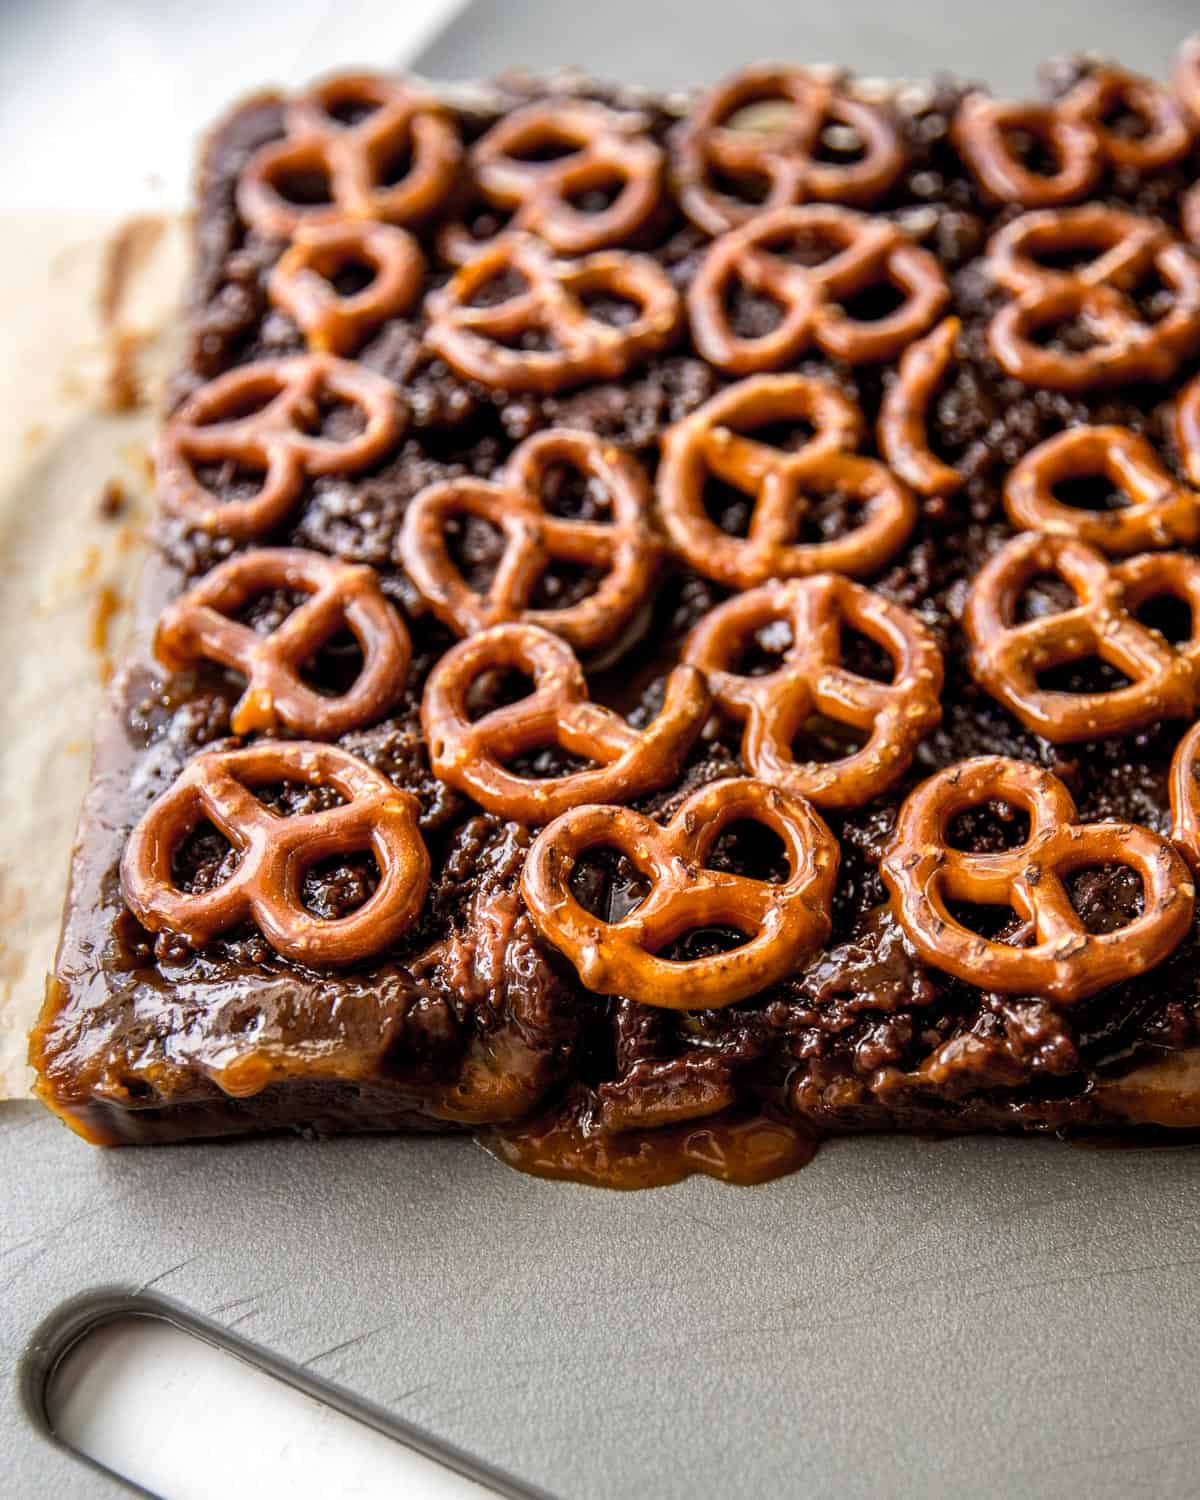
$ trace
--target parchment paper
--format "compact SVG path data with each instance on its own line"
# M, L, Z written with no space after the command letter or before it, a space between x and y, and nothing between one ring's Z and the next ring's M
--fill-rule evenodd
M183 221L143 218L119 224L101 218L33 217L0 219L0 362L6 396L0 407L0 1099L28 1090L25 1036L37 1013L55 947L75 821L88 772L92 722L123 633L128 597L143 554L142 534L149 503L147 453L162 379L178 355L176 306L189 258Z

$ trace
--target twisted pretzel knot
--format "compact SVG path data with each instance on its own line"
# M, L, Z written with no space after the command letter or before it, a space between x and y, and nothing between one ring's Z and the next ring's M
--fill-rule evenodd
M963 625L972 647L971 670L977 681L1030 730L1057 744L1129 732L1168 717L1189 717L1195 711L1200 660L1200 559L1181 553L1147 553L1114 565L1093 547L1071 538L1026 534L1012 539L982 568L969 594ZM1037 673L1097 656L1129 677L1129 684L1106 692L1074 693L1040 688ZM1072 588L1080 603L1070 609L1015 624L1018 603L1033 578L1055 574ZM1164 596L1182 598L1192 610L1192 636L1178 647L1136 619L1136 610L1151 599Z
M690 636L683 659L703 671L721 711L745 723L741 758L755 777L806 798L821 808L860 808L893 783L907 770L920 739L941 720L942 657L931 635L910 612L846 578L828 574L785 583L775 581L731 599L702 618ZM870 733L862 749L829 763L797 763L792 746L797 735L814 713ZM885 649L894 664L894 679L886 684L860 675L842 665L842 624L853 626ZM733 669L757 632L769 632L782 623L790 629L791 642L779 667L761 676L744 675Z
M711 700L701 674L687 665L676 668L668 677L663 708L645 731L637 731L617 713L589 700L585 677L570 646L544 629L525 623L493 626L456 645L439 662L429 677L422 705L422 722L434 773L494 813L526 824L539 825L584 802L625 802L674 781L706 718ZM468 705L470 692L488 673L518 670L534 679L532 693L472 721ZM551 747L597 763L593 768L557 776L537 778L520 775L507 767L517 756Z
M502 236L459 269L445 286L428 297L427 345L461 375L506 391L551 393L589 380L614 379L673 340L680 321L680 297L663 270L649 257L612 251L573 261L557 260L532 236L516 233ZM635 320L619 326L589 314L585 299L608 295L637 306ZM471 305L486 284L512 271L526 283L521 291L491 306ZM555 347L547 349L513 347L521 337L541 332L552 337Z
M601 994L619 994L655 1007L685 1011L723 1007L757 993L801 966L826 941L830 928L830 905L838 864L838 845L818 815L801 799L748 778L713 782L688 796L665 827L627 808L588 805L566 813L542 831L532 846L522 876L522 893L539 932L572 962L586 987ZM597 847L619 849L652 884L648 896L634 911L615 923L598 919L579 904L570 887L571 874L582 854ZM707 868L706 862L724 830L746 819L773 829L785 845L789 877L780 885ZM735 950L692 960L663 959L658 954L687 932L712 926L733 928L748 940Z
M335 746L306 741L262 742L248 748L201 753L151 806L129 837L120 869L125 902L145 927L182 934L195 945L250 919L254 920L271 946L286 958L313 965L342 965L373 956L400 936L419 914L428 884L430 861L417 825L418 801L360 759ZM303 907L302 876L315 864L333 855L372 850L382 875L378 887L361 907L339 919L320 920ZM182 841L207 817L242 855L230 879L212 891L192 893L178 889L172 871L173 858ZM285 781L333 787L346 799L346 804L289 818L276 816L254 794L253 789Z
M947 497L962 487L962 477L956 469L940 460L930 448L927 430L927 410L935 392L946 376L961 328L960 318L946 318L921 340L912 344L902 355L896 379L886 391L881 404L877 432L879 450L888 467L915 492L927 497Z
M1014 525L1021 529L1080 539L1110 554L1129 554L1143 549L1195 544L1200 538L1200 495L1175 483L1146 439L1120 426L1081 426L1068 429L1039 444L1008 473L1004 494L1006 510ZM1053 491L1065 481L1103 476L1120 494L1124 505L1118 510L1082 509L1060 502Z
M405 225L425 220L439 209L455 188L462 149L450 114L436 99L411 85L373 74L348 74L329 78L288 103L284 111L285 138L259 149L242 172L237 186L237 206L242 219L265 236L288 239L303 225L327 224L343 218L378 220ZM289 181L319 184L318 202L291 201L283 191ZM405 163L400 179L390 182L392 164Z
M351 356L383 321L410 311L419 297L426 263L416 242L407 232L389 225L355 221L300 226L291 245L272 270L267 284L271 302L289 315L306 336L310 350ZM340 274L364 265L374 272L371 282L355 292L341 293L334 282Z
M944 769L920 785L903 804L881 871L905 934L924 961L980 989L1044 996L1069 1004L1157 965L1179 944L1190 926L1195 894L1185 865L1168 841L1141 826L1113 822L1079 825L1073 800L1061 781L1038 767L1003 757L978 757ZM1076 871L1108 863L1133 868L1143 880L1143 914L1116 932L1090 933L1072 904L1063 879ZM1030 821L1029 839L1017 848L995 852L967 852L947 846L947 835L955 815L996 800L1023 809ZM987 940L960 923L949 910L949 903L1011 907L1024 924L1009 942Z
M662 193L663 151L645 134L647 119L635 111L619 111L589 100L570 99L532 103L505 116L469 151L474 183L487 202L514 213L505 229L533 232L561 255L578 255L620 245L635 236L657 209ZM444 230L439 246L448 259L461 265L484 246L460 224ZM619 182L618 194L603 208L591 210L576 205L588 193L609 188ZM538 160L533 154L547 147L569 148L551 160Z
M155 449L156 476L162 507L201 529L238 540L250 539L281 522L300 496L306 477L358 471L381 458L400 436L408 416L392 383L362 366L324 354L311 354L236 367L207 384L190 397L162 428ZM224 501L195 477L195 464L236 464L264 473L262 487L253 498ZM323 396L355 406L364 418L361 432L338 440L319 436Z
M726 80L702 97L681 131L673 167L681 206L690 219L709 234L719 234L745 221L760 209L773 209L810 199L851 204L869 204L883 195L902 171L906 157L898 131L888 115L877 106L852 98L834 81L797 68L767 66L748 68ZM853 134L863 148L860 159L839 163L819 159L823 135L829 126ZM714 167L729 179L756 189L757 204L719 190L711 180Z
M301 549L260 549L238 554L218 567L165 609L156 628L155 653L164 664L176 670L204 657L244 673L248 686L231 715L231 731L238 736L257 730L273 731L282 725L298 733L331 738L374 721L398 699L405 685L412 647L403 621L381 592L373 568L349 564ZM299 669L344 626L352 632L362 650L362 668L349 690L335 697L319 693L304 682ZM265 635L231 617L255 597L274 588L301 591L310 596L277 628Z
M911 493L884 465L851 452L863 436L860 410L829 383L798 375L756 376L725 389L665 433L657 489L661 513L671 541L693 569L735 590L753 587L772 577L797 577L830 570L860 577L879 568L904 544L916 521L916 503ZM805 543L793 541L811 493L842 492L863 507L862 522L840 537ZM747 537L730 536L710 519L704 507L704 485L710 473L755 499ZM809 421L817 428L814 438L795 451L775 447L743 434L768 423Z
M1169 793L1171 812L1171 838L1194 872L1200 865L1200 723L1193 725L1177 746L1170 768Z
M467 477L436 484L419 493L406 511L400 545L402 563L419 592L440 620L461 637L495 624L514 620L545 627L584 652L610 643L628 626L647 599L657 568L660 549L650 523L648 486L637 461L588 433L551 428L526 440L513 452L499 484ZM479 594L466 582L454 561L446 540L449 524L474 515L502 532L505 550L486 594ZM576 519L549 514L541 497L551 468L561 463L582 474L609 499L612 521ZM556 560L606 570L593 592L578 602L554 609L530 606L537 584Z
M708 250L686 296L697 350L712 363L738 375L781 367L815 344L832 357L854 364L889 360L932 324L950 294L937 258L917 246L893 223L830 204L776 208L721 236ZM760 337L744 338L736 334L729 311L729 293L738 281L783 308L778 326ZM862 320L848 315L839 304L855 294L885 282L906 293L898 308L878 319ZM834 250L826 260L812 266L796 264L774 251L808 237Z
M987 261L993 278L1015 296L993 316L988 329L988 343L995 358L1008 373L1030 385L1076 392L1136 380L1167 380L1200 343L1200 263L1159 225L1096 203L1079 208L1025 214L1005 227L989 243ZM1128 294L1152 270L1175 292L1175 305L1163 318L1147 323ZM1081 353L1037 343L1033 335L1078 317L1096 342ZM1038 254L1094 250L1091 261L1066 273L1038 263Z

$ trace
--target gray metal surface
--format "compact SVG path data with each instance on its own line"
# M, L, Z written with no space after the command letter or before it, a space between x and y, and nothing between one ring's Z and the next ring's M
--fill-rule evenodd
M702 1178L650 1194L618 1195L517 1177L464 1140L275 1141L104 1153L89 1149L32 1104L0 1106L0 1356L0 1495L98 1498L126 1491L55 1446L40 1427L36 1401L49 1345L80 1317L132 1295L161 1300L267 1351L384 1427L405 1425L560 1497L805 1496L1191 1497L1200 1492L1200 1158L1194 1150L1098 1152L1044 1142L863 1140L831 1144L804 1173L761 1189L735 1191ZM581 63L600 73L662 85L708 78L771 52L904 76L951 68L1018 90L1047 51L1093 45L1160 74L1173 43L1198 19L1193 0L1137 6L1022 0L974 7L839 0L831 5L610 3L593 6L492 0L451 27L421 62L432 76L468 77L511 64Z

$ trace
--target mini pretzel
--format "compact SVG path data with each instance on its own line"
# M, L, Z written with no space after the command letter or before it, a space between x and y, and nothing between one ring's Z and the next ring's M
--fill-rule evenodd
M963 481L958 471L938 458L931 449L927 432L927 410L935 392L946 376L961 328L960 318L948 316L921 340L911 345L903 354L895 380L886 391L881 404L877 430L879 451L890 469L915 492L926 497L946 497L958 491Z
M680 322L680 296L662 269L650 257L614 251L572 261L556 260L531 235L505 234L459 269L445 286L428 297L426 345L462 376L505 391L550 393L591 380L614 379L672 341ZM632 303L640 310L632 322L618 326L589 315L585 299L608 294ZM518 272L526 287L492 307L471 305L481 289L507 272ZM552 336L556 347L548 350L522 349L517 340L539 332Z
M167 791L157 798L129 837L120 869L126 903L145 928L179 933L196 946L247 920L254 919L268 943L285 958L316 966L349 964L374 956L397 939L419 915L428 884L430 861L419 832L417 799L361 760L336 746L304 741L262 742L244 749L206 752L193 759ZM368 850L374 854L382 879L365 904L343 918L324 920L311 915L302 902L303 875L314 865L332 856ZM205 892L186 892L175 885L173 857L185 838L207 818L242 856L235 871L222 885ZM314 786L332 785L346 800L346 804L294 817L278 817L254 795L254 788L295 781Z
M287 313L306 336L310 349L342 355L352 355L384 321L412 310L420 293L426 263L415 240L406 231L384 224L347 221L298 228L291 245L272 270L267 284L271 301ZM333 281L343 271L364 264L375 273L370 283L357 292L341 294Z
M359 365L321 353L238 366L202 387L182 405L161 430L155 450L156 479L162 507L200 529L241 541L258 535L283 521L299 497L307 476L356 472L381 459L402 433L407 418L396 388L387 379ZM195 464L237 464L265 473L261 489L252 499L224 501L195 477ZM365 421L361 432L342 440L320 437L321 397L326 395L357 407Z
M734 597L702 618L689 638L683 659L704 671L719 709L746 724L741 755L748 769L760 779L807 798L820 808L860 808L894 783L910 765L917 744L941 719L942 657L932 637L912 613L845 578L828 574L785 583L776 581ZM830 763L797 763L791 749L796 736L814 713L870 733L866 746ZM894 665L894 679L886 684L855 674L842 664L841 630L844 622L885 648ZM733 670L754 636L786 624L792 640L778 668L762 676L748 676Z
M1200 723L1192 726L1177 746L1170 768L1169 791L1171 814L1171 838L1194 872L1200 867Z
M438 619L463 637L493 624L515 621L544 626L583 652L608 644L620 635L646 601L657 569L660 548L650 522L648 485L637 461L588 433L552 428L527 439L514 451L499 483L466 477L436 484L419 493L406 511L399 550L407 574ZM505 549L488 591L482 595L472 590L455 563L446 540L449 526L474 515L503 532ZM612 521L583 520L550 515L541 499L548 471L560 463L580 472L608 497ZM605 569L605 574L590 596L561 608L530 607L535 587L556 560Z
M233 556L166 608L158 621L154 650L166 666L178 670L204 657L245 674L248 687L231 714L231 731L238 736L258 730L273 731L283 726L302 734L331 738L374 721L397 700L404 688L411 656L410 640L402 619L381 592L373 568L349 564L296 548L254 550ZM335 697L319 693L302 681L299 669L344 626L352 632L362 650L362 669L349 691ZM304 592L311 596L266 636L231 617L256 596L276 588Z
M303 225L327 224L346 217L407 225L426 220L440 208L456 186L462 149L449 112L435 98L409 84L373 74L346 74L327 79L287 104L284 115L286 139L263 146L249 161L238 181L237 204L242 220L266 236L288 239ZM328 193L327 201L299 202L288 199L280 189L290 179L316 179ZM389 182L391 163L408 158L400 179ZM337 114L363 111L366 115L355 123L343 124Z
M1174 409L1174 433L1176 445L1184 471L1192 485L1200 488L1200 375L1192 378L1176 398Z
M773 577L797 577L830 570L861 577L878 569L905 543L917 519L916 503L911 493L884 465L851 452L863 435L859 409L828 382L796 375L756 376L725 389L665 433L657 486L661 514L672 543L695 570L733 589L751 588ZM810 492L845 491L863 506L863 522L842 536L821 542L800 543L793 541ZM756 499L746 538L727 534L708 517L704 505L704 483L710 473ZM743 434L771 422L810 421L818 428L815 438L794 452L777 448Z
M542 831L532 846L522 876L522 894L540 934L569 958L587 989L603 994L618 994L647 1005L678 1011L724 1007L757 993L796 970L825 943L831 926L830 905L838 864L838 846L823 822L802 799L748 778L712 782L686 798L665 828L626 807L585 806L566 813ZM586 911L571 890L571 875L581 855L599 846L619 850L651 883L650 892L637 908L618 922L607 922ZM711 869L705 865L723 831L745 819L764 824L783 840L790 873L780 885ZM705 958L677 961L657 956L686 932L711 927L731 928L748 938L743 946Z
M1166 380L1200 344L1200 264L1157 224L1093 203L1082 208L1024 215L1003 228L988 246L987 264L994 279L1017 295L994 315L988 329L988 343L995 358L1008 373L1028 384L1075 392L1133 380ZM1147 324L1127 293L1152 269L1176 292L1176 303L1163 318ZM1036 340L1034 334L1074 318L1083 318L1100 341L1082 353L1050 348ZM1094 259L1072 272L1060 272L1038 263L1037 253L1094 249Z
M532 103L505 116L470 149L470 163L476 188L488 202L513 213L505 229L535 233L560 255L579 255L624 244L633 238L656 211L662 194L663 152L646 134L647 118L634 111L621 112L589 100L565 99ZM439 246L448 259L461 265L483 246L460 224L444 231ZM607 189L615 182L621 184L615 199L604 208L590 211L576 207L576 201L592 191ZM536 160L534 153L548 146L570 149L551 160Z
M1200 495L1175 483L1146 439L1118 426L1081 426L1068 429L1041 443L1018 463L1006 480L1004 495L1007 513L1016 527L1060 536L1075 537L1110 554L1129 554L1143 549L1195 544L1200 538ZM1067 480L1104 476L1125 501L1120 510L1089 510L1064 504L1055 497L1055 487Z
M977 681L1032 731L1057 744L1127 733L1169 717L1189 717L1195 711L1200 660L1200 559L1181 553L1144 554L1113 565L1095 548L1073 539L1028 533L1013 539L986 563L970 590L963 624L972 647L971 670ZM1043 689L1037 683L1037 673L1097 656L1129 677L1130 684L1107 692L1075 693ZM1149 599L1168 595L1184 599L1192 609L1193 629L1190 639L1177 647L1135 618L1136 610ZM1063 612L1014 623L1020 598L1034 577L1055 574L1071 587L1080 603Z
M457 644L438 663L429 677L422 705L422 722L434 774L500 817L538 826L583 802L626 802L675 780L708 715L711 700L701 674L689 666L677 667L668 677L663 708L645 731L636 730L618 714L589 700L584 675L570 646L544 629L523 623L493 626ZM472 689L489 673L519 670L534 679L532 693L472 721L467 703ZM517 756L553 746L596 763L593 768L553 777L534 778L518 774L507 767Z
M701 98L682 129L673 166L679 200L689 219L714 236L734 227L758 212L812 199L849 204L870 204L884 195L902 171L906 158L900 135L888 115L877 106L852 97L836 83L796 68L764 66L747 68L722 82ZM864 147L860 160L838 164L819 159L822 134L830 124L853 132ZM714 167L728 178L746 185L760 201L751 203L718 189L711 180ZM737 116L751 114L756 105L762 123L732 123Z
M832 357L854 364L889 360L930 326L949 297L948 285L935 257L917 246L893 223L834 206L785 207L758 216L719 238L709 249L686 295L696 348L706 359L731 373L743 375L788 364L814 344ZM757 338L738 337L729 314L729 293L738 281L782 307L781 321L773 330ZM845 313L840 303L879 283L889 283L906 293L901 305L880 319L860 320ZM834 247L831 257L813 267L797 265L772 251L807 236Z
M961 102L952 125L952 137L962 159L987 192L997 200L1033 208L1055 206L1084 197L1098 181L1103 164L1101 141L1092 125L1067 115L1056 105L998 101L973 93ZM1055 158L1056 170L1048 175L1030 170L1019 160L1008 137L1016 131L1032 136Z
M1179 160L1189 151L1192 135L1180 103L1165 89L1150 80L1116 67L1101 67L1082 78L1057 105L1062 117L1092 126L1102 153L1112 167L1142 173L1158 170ZM1138 116L1146 128L1141 136L1126 136L1105 126L1105 118L1120 107Z
M1074 802L1063 783L1047 771L1009 758L983 756L948 767L921 784L903 804L881 871L902 928L921 959L977 988L1074 1002L1154 967L1170 954L1188 932L1194 905L1194 889L1186 866L1167 840L1141 826L1114 822L1079 825ZM1064 880L1078 870L1111 863L1134 869L1143 881L1143 913L1118 931L1091 934L1072 904ZM966 852L947 845L950 826L957 814L997 800L1024 810L1030 821L1029 839L1017 848L995 852ZM956 920L949 903L1012 907L1024 925L1009 942L985 939Z

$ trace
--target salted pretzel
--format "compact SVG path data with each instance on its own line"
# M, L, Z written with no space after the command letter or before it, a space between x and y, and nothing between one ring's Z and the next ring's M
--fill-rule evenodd
M1192 485L1200 489L1200 374L1191 379L1176 397L1173 419L1175 442L1185 474Z
M572 962L586 988L601 994L618 994L647 1005L676 1011L724 1007L759 992L801 966L825 942L831 926L830 905L838 864L838 845L823 822L803 799L749 778L714 781L688 796L665 827L626 807L583 806L566 813L542 831L531 848L522 877L522 894L540 934ZM583 908L571 890L571 876L582 855L597 847L620 851L650 883L650 892L637 908L616 923L602 920ZM709 868L707 862L723 831L742 821L758 822L773 830L783 842L788 864L788 880L778 884ZM660 957L663 950L692 930L730 927L748 939L741 947L707 957L680 960Z
M272 303L286 312L301 329L311 350L351 356L384 321L411 311L420 295L425 267L424 258L413 236L391 225L347 220L319 225L303 225L295 232L291 245L269 274L268 291ZM373 274L369 283L356 291L340 292L335 282L339 275L365 267Z
M1200 868L1200 722L1192 726L1179 743L1172 759L1169 781L1169 796L1171 812L1171 839L1194 871Z
M682 301L666 274L651 257L615 251L598 253L576 260L558 260L531 235L515 233L501 237L460 268L448 283L427 298L428 325L425 344L461 375L496 389L547 394L591 380L614 379L673 340L680 322ZM609 296L634 305L638 311L632 321L618 326L588 313L587 300ZM490 306L475 305L479 293L503 276L514 273L525 283L518 292ZM522 348L519 339L549 336L552 348Z
M196 391L165 424L155 446L156 481L162 508L198 528L240 541L255 537L280 523L299 499L306 477L359 471L382 458L401 435L408 417L395 385L366 367L325 354L311 354L235 367ZM196 466L226 464L264 473L261 489L251 498L224 500L197 477ZM344 439L319 436L323 398L355 406L363 419L362 430Z
M1191 716L1196 709L1200 668L1200 559L1184 553L1147 553L1113 564L1094 547L1072 538L1026 533L1011 540L983 567L971 587L962 623L971 646L971 671L978 682L1032 731L1057 744L1127 733L1167 718ZM1127 685L1108 691L1076 693L1040 688L1037 674L1059 666L1098 657L1131 679ZM1136 611L1151 599L1166 596L1183 599L1192 610L1192 635L1177 646L1136 618ZM1067 610L1015 623L1019 601L1032 580L1056 575L1073 590L1079 603Z
M645 730L637 730L618 714L589 699L585 677L571 648L556 636L532 624L501 624L479 632L447 651L430 674L422 703L422 723L434 774L499 816L530 825L544 824L568 809L589 802L626 802L675 780L708 715L711 699L700 671L683 665L669 674L662 710ZM533 691L517 701L471 719L469 701L472 691L491 674L518 671L533 679ZM557 776L529 777L509 769L516 757L552 747L595 763L592 767Z
M838 205L813 205L781 208L759 215L718 238L707 252L686 296L694 342L702 356L730 373L744 375L785 365L814 344L832 357L853 364L882 362L893 358L931 325L949 297L949 288L935 256L914 244L897 225ZM747 338L737 335L729 311L730 291L738 282L771 299L783 312L777 327L759 337ZM884 283L906 294L899 307L879 319L861 320L844 311L842 304L858 293ZM807 240L829 249L829 256L815 265L800 265L775 252Z
M991 352L1007 373L1026 383L1055 390L1080 391L1138 380L1165 381L1200 345L1200 263L1155 222L1095 203L1078 208L1029 213L1009 223L988 243L987 266L994 280L1014 295L991 319L987 336ZM1175 293L1174 306L1154 323L1145 321L1129 294L1143 277L1153 272ZM1082 353L1049 346L1035 336L1074 319L1083 320L1096 341ZM1088 262L1066 273L1042 263L1037 256L1092 251Z
M205 752L191 761L168 790L155 800L129 837L120 869L123 897L139 921L150 930L178 933L197 946L249 919L255 921L268 943L283 957L314 966L349 964L374 956L398 938L419 915L428 884L430 860L418 828L418 800L357 757L333 745L302 741L263 741L248 748ZM322 920L308 911L302 901L303 876L312 866L333 856L370 850L379 866L380 884L361 907L341 918ZM235 871L225 883L202 893L179 889L171 865L185 837L207 818L241 855ZM288 818L276 815L254 794L254 789L284 782L333 787L345 800L345 804Z
M795 375L762 375L729 386L666 432L657 483L660 512L672 544L696 571L733 589L751 588L773 577L798 577L828 570L861 577L882 567L906 541L917 519L916 501L909 490L882 464L852 452L864 435L860 409L827 381ZM840 537L810 543L793 540L812 494L843 492L863 506L862 522ZM747 537L730 536L709 518L704 506L704 486L711 474L755 499ZM777 448L746 434L769 423L809 422L817 429L813 438L795 450Z
M1080 426L1067 429L1038 445L1010 471L1004 489L1005 508L1015 527L1060 536L1075 537L1115 556L1176 545L1190 546L1200 540L1200 494L1176 483L1145 438L1119 426ZM1106 478L1124 502L1117 510L1086 509L1065 504L1056 497L1055 488L1067 480Z
M516 447L499 482L465 477L436 484L418 493L405 514L399 557L416 588L439 619L461 637L501 622L518 621L548 628L580 651L595 650L619 637L647 601L661 552L650 521L650 498L646 478L636 460L587 432L549 428ZM474 516L502 532L505 549L486 594L474 591L456 565L447 542L450 528ZM580 519L552 514L543 498L551 471L559 464L579 473L607 498L611 520ZM560 607L538 607L531 603L538 584L556 561L602 569L605 574L586 598Z
M796 67L760 66L745 69L721 82L701 98L680 132L673 168L679 201L688 217L708 234L721 234L760 211L812 200L867 206L883 196L903 170L907 156L898 130L885 109L853 97L840 82ZM851 133L861 145L862 156L842 163L821 159L822 136L831 128ZM744 199L722 190L714 182L714 171L748 189Z
M1104 67L1087 74L1060 99L1052 104L1001 102L976 93L969 95L960 105L951 129L954 143L969 169L993 199L1030 208L1050 208L1082 199L1095 187L1105 166L1143 172L1156 170L1180 159L1189 149L1192 135L1181 107L1168 91L1149 80L1116 68ZM1034 138L1055 161L1055 171L1043 174L1023 164L1011 141L1016 133ZM1136 115L1145 127L1141 136L1125 135L1104 123L1119 108Z
M510 214L504 231L527 231L538 236L560 255L580 255L629 243L647 223L661 202L664 158L661 148L646 134L648 119L637 111L619 111L594 101L572 98L534 102L505 116L470 149L469 160L474 187L485 201ZM460 224L446 227L438 241L444 257L459 265L470 259L485 244ZM607 190L619 185L616 195L605 207L590 210L577 205L588 193ZM549 148L561 153L542 161L536 154Z
M910 765L918 743L941 719L942 658L934 639L914 615L876 593L839 576L826 574L788 582L773 582L734 597L704 616L689 636L683 659L703 671L720 710L745 724L741 758L753 776L808 799L820 808L860 808L896 781ZM827 763L796 761L792 745L805 723L816 714L870 734L862 749ZM892 681L879 683L843 666L841 632L845 623L883 647L893 662ZM783 624L792 640L777 669L756 677L735 670L756 635L774 633Z
M894 382L886 390L881 403L877 429L879 452L893 473L918 494L927 497L948 497L961 487L963 480L957 469L939 459L931 449L928 436L928 409L954 358L956 342L962 327L959 317L946 317L930 333L904 350Z
M165 609L157 624L154 649L159 661L176 670L205 658L244 673L248 686L231 714L231 730L236 735L285 727L301 734L331 738L375 721L398 699L405 685L411 654L410 638L401 617L381 592L375 571L299 548L253 550L236 555L213 570ZM362 652L362 667L348 691L334 696L318 692L303 681L299 670L343 627L353 634ZM306 593L309 597L269 634L262 634L234 618L256 596L277 589Z
M921 784L901 806L893 838L880 867L902 929L922 960L980 989L1045 997L1068 1004L1153 968L1171 953L1189 930L1194 906L1194 888L1186 865L1167 840L1139 825L1111 822L1080 825L1071 795L1058 777L1033 765L1004 757L985 755L947 767ZM1143 883L1143 913L1115 932L1091 933L1073 906L1065 882L1074 872L1108 863L1134 869ZM993 852L968 852L948 843L953 818L994 801L1020 808L1029 818L1029 837L1020 847ZM984 938L961 923L950 904L1012 908L1022 924L1008 942Z
M437 100L414 84L366 73L338 75L318 83L284 105L285 138L260 148L242 171L237 186L237 208L243 220L264 235L288 239L303 225L326 224L345 218L377 220L405 226L424 221L438 211L456 188L462 148L451 115ZM286 191L291 183L300 190L291 198ZM392 181L396 163L402 164L400 176Z

